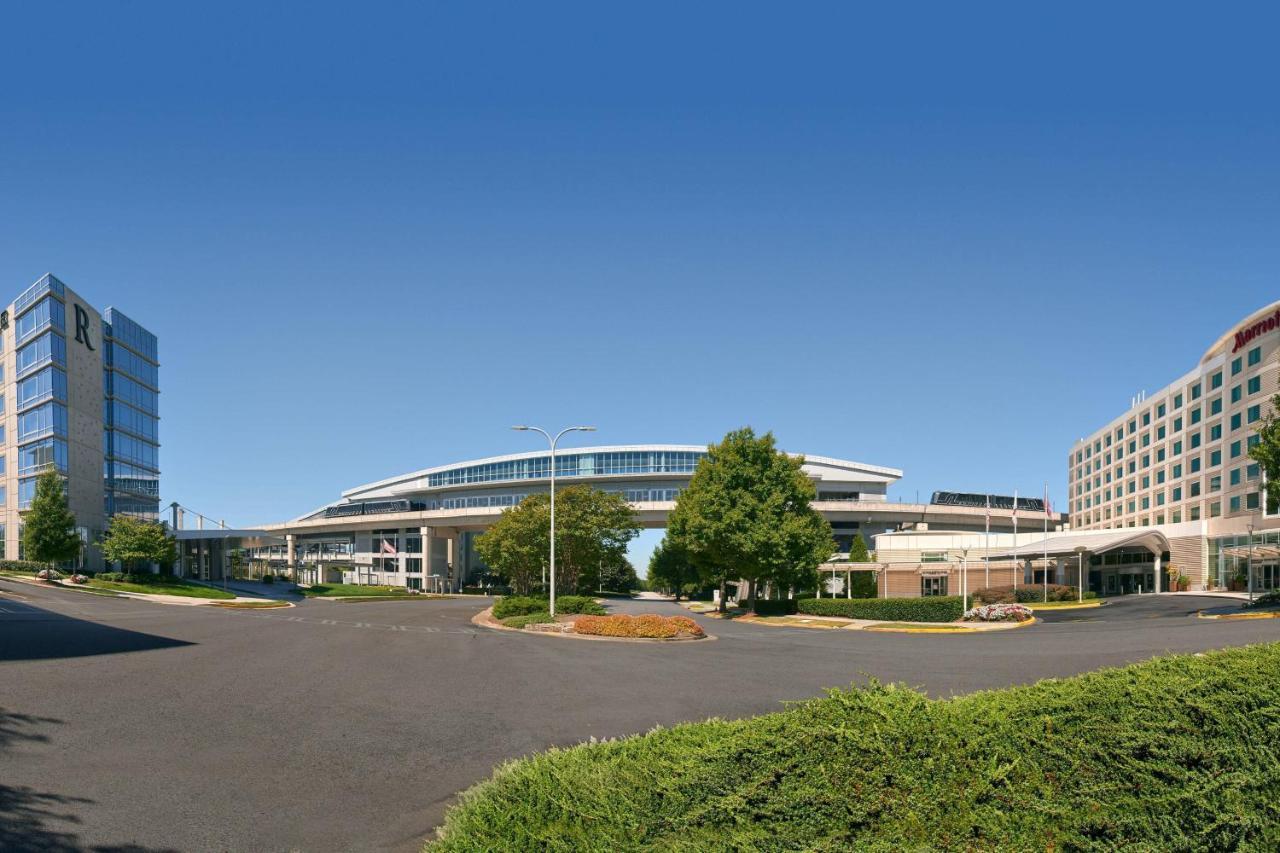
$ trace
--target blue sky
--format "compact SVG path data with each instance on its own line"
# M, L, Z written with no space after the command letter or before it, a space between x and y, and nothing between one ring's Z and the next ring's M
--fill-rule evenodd
M5 10L0 66L0 280L8 298L49 270L98 305L116 304L161 337L163 497L240 525L290 518L359 483L452 460L537 448L509 424L597 424L596 443L706 442L743 423L774 431L783 447L904 468L899 497L945 489L1038 492L1046 479L1061 500L1070 443L1193 365L1214 337L1277 294L1280 152L1274 24L1265 6L1073 4L1050 11L1019 5L894 4L892 13L821 4L302 4L132 4L23 5Z

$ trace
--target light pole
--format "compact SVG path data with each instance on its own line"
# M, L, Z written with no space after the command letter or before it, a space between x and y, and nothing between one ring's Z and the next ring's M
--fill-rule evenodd
M555 617L555 475L556 471L555 460L556 447L560 438L568 432L577 431L596 431L594 426L574 426L563 429L553 437L544 429L523 425L518 425L511 428L518 431L534 431L540 433L548 439L550 447L550 550L549 565L550 579L549 602L549 615Z
M1254 525L1251 520L1248 525L1248 554L1247 558L1248 588L1249 600L1251 603L1254 599L1253 577L1252 568L1253 546L1253 537Z
M967 575L967 557L969 549L966 547L962 549L962 571L961 578L962 608L967 610L968 606Z
M1085 546L1079 545L1074 548L1077 555L1078 563L1078 601L1083 603L1083 555L1086 550Z

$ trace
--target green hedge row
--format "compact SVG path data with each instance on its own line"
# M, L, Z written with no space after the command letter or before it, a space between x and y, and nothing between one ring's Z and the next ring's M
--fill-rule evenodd
M18 574L28 574L32 575L44 569L49 568L47 564L40 563L32 561L8 560L0 560L0 572L8 572Z
M965 610L960 596L935 596L916 598L849 599L832 598L800 599L796 602L798 612L813 615L889 621L936 622L950 622L959 619Z
M754 606L754 614L761 616L768 616L791 615L797 613L797 600L793 599L773 600L758 599Z
M555 750L511 763L468 792L448 814L435 851L524 850L1081 850L1280 850L1280 778L1276 771L1280 726L1280 643L1200 655L1159 658L1137 665L946 700L931 700L907 688L880 685L840 692L756 719L688 724L616 741Z
M500 621L511 617L548 611L549 603L547 598L517 596L506 596L499 599L493 606L493 616ZM603 615L608 611L589 596L566 596L557 596L556 603L557 614L578 614Z
M1047 600L1051 602L1074 601L1081 597L1077 586L1054 584L1025 584L1015 588L1011 586L989 587L976 590L971 595L972 600L980 604L1003 603L1038 603ZM1097 593L1087 590L1082 593L1085 600L1097 598Z

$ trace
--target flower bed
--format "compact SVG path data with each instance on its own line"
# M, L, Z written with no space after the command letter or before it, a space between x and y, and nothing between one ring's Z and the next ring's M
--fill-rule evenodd
M583 615L574 622L574 634L628 638L687 639L704 637L704 631L692 618L682 616L666 617L654 614L635 616L621 614L609 616Z
M1028 608L1020 604L999 603L978 606L966 611L962 617L964 621L977 622L1024 622L1033 618L1033 612Z

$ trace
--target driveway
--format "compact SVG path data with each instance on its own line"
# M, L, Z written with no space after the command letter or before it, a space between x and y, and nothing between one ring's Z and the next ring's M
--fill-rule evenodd
M681 721L757 714L870 677L904 682L941 696L1065 675L1175 651L1196 651L1280 638L1280 619L1219 623L1188 616L1196 607L1222 604L1187 596L1129 598L1096 610L1054 613L1032 628L995 634L913 635L775 628L698 617L715 641L667 644L595 643L486 630L469 621L488 599L338 603L308 600L291 609L254 611L169 606L0 582L0 850L417 850L457 791L487 776L502 761L552 746L635 733ZM686 613L670 602L623 602L616 610Z

